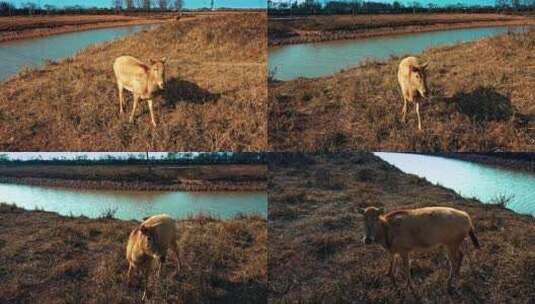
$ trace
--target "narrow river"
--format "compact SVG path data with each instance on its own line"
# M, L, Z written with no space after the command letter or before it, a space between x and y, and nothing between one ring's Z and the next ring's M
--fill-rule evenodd
M158 25L136 25L133 26L110 28L92 30L54 35L40 38L13 41L0 43L0 74L0 81L4 80L20 71L24 67L34 67L42 65L48 60L58 60L72 55L84 48L92 44L112 40L146 29L152 28Z
M455 44L461 42L471 41L511 31L521 31L522 27L485 27L482 28L459 29L400 35L383 36L363 39L289 45L269 48L268 62L270 71L274 71L274 78L281 80L289 80L301 77L318 77L330 75L361 63L367 59L375 59L384 60L394 55L399 56L409 54L417 54L430 47Z
M77 216L82 215L92 218L100 217L108 210L115 210L114 217L125 220L135 219L140 220L144 217L155 214L166 213L175 218L184 218L191 215L201 214L209 214L224 219L230 218L240 214L255 214L267 218L267 194L263 192L179 192L157 191L112 191L84 190L11 184L0 184L0 202L11 203L25 209L32 210L37 208L58 213L67 216L72 215Z
M397 153L387 153L379 152L374 154L406 173L413 174L425 178L431 182L453 190L462 196L468 198L476 198L484 203L492 203L493 199L500 195L511 197L511 201L508 207L518 213L535 215L535 174L493 167L472 162L441 157L424 155Z

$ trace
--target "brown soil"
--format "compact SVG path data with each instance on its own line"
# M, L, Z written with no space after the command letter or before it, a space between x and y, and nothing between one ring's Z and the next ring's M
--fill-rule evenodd
M83 31L95 29L137 25L162 23L174 19L169 15L163 14L159 15L130 16L120 15L60 15L32 16L0 17L0 42L41 37L57 34L72 32Z
M412 175L408 175L369 153L301 155L278 154L270 164L269 215L269 302L274 303L332 303L532 303L535 293L535 221L534 217L521 215L495 205L485 205L476 200L464 199L452 191L429 183L424 179ZM452 295L448 294L446 287L449 266L444 251L439 248L412 254L412 277L417 293L413 294L402 288L396 289L387 274L389 257L385 250L377 245L363 245L360 239L363 234L362 218L356 211L356 207L383 206L388 210L438 205L455 207L467 211L473 219L477 236L483 248L476 250L468 239L462 246L466 258L461 268L460 281L455 282L455 290ZM402 275L398 273L398 285L402 286Z
M0 183L13 183L46 186L53 186L86 189L132 190L155 191L265 191L267 169L265 165L226 165L188 166L154 165L150 167L143 165L46 165L0 165Z
M389 151L533 151L535 146L534 66L535 30L524 33L511 33L466 43L428 49L417 56L430 63L428 71L428 85L432 96L422 104L421 109L423 132L418 132L414 105L409 105L406 124L401 121L402 101L396 74L400 60L403 56L380 62L372 61L327 77L270 83L269 106L269 141L272 151L338 151L342 150Z
M5 303L141 303L143 287L138 277L130 288L125 281L128 266L125 256L126 243L130 232L140 222L111 219L96 219L65 217L52 213L40 211L26 211L10 205L0 204L0 287L0 302ZM176 273L176 260L172 251L163 267L159 285L153 278L150 285L150 303L265 303L267 292L267 228L265 220L257 217L241 217L223 221L201 216L178 222L180 255L183 267Z

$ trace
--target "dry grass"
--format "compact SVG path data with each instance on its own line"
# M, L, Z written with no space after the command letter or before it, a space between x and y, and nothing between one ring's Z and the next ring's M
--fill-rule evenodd
M431 184L425 180L412 175L405 174L369 153L310 155L290 158L288 154L278 154L279 161L270 163L269 215L269 303L532 303L535 292L533 281L535 277L535 221L533 217L520 215L496 206L484 205L477 201L463 199L452 191ZM360 241L363 231L362 217L356 213L356 207L383 206L389 209L404 207L409 208L436 205L451 206L467 211L472 217L482 249L476 251L468 240L462 247L467 256L461 270L460 281L455 282L456 289L453 295L448 294L446 284L449 266L444 251L439 249L412 254L412 276L418 296L395 289L387 274L389 258L385 250L377 245L364 246ZM398 284L403 279L398 273Z
M0 303L140 303L143 288L139 279L131 288L126 283L127 262L125 256L126 243L129 234L138 222L107 219L68 218L42 211L28 211L0 203L0 212L2 219L0 223L0 281ZM222 221L201 216L179 222L181 258L184 267L176 274L175 258L172 252L163 268L161 284L151 283L153 291L149 303L264 303L267 295L267 228L265 220L257 217L238 217L232 220Z
M535 19L522 16L495 14L443 14L427 13L425 14L398 14L376 15L344 15L314 16L278 19L274 18L269 20L268 30L269 36L269 45L280 45L300 43L308 43L332 40L352 39L395 34L423 32L450 29L497 26L507 26L531 24L535 24Z
M87 189L142 190L218 191L262 191L266 189L267 169L266 165L221 165L189 166L157 165L148 166L142 165L43 165L0 165L0 182L53 186Z
M417 55L429 63L428 82L432 97L421 106L423 132L418 132L414 107L410 104L406 124L401 122L402 102L396 75L399 62L404 56L395 57L384 62L369 62L332 76L315 79L300 79L270 84L269 141L271 148L276 151L300 150L349 150L444 151L490 151L498 149L508 151L532 151L535 146L535 65L535 30L527 33L507 34L467 43L429 49Z
M265 150L267 138L266 102L267 98L266 71L267 54L266 41L266 13L229 13L218 15L210 15L161 25L158 29L141 32L112 42L95 45L82 51L74 57L48 64L42 69L24 71L0 85L0 91L0 150L19 151L146 151L212 151L216 150L253 151ZM142 102L134 123L128 123L128 115L119 116L118 94L112 70L112 63L115 58L126 53L147 62L151 58L168 57L166 90L155 99L155 112L158 128L151 127L146 103ZM127 94L127 109L131 112L131 95Z
M120 15L51 15L0 17L0 42L22 39L41 37L56 34L102 28L164 22L173 17L168 14L159 14L157 15L130 16Z

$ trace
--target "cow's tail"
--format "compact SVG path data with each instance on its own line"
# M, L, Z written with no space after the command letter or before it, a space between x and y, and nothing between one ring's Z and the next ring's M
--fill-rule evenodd
M469 234L470 238L476 249L480 249L480 244L475 234L473 226L472 226L469 232Z

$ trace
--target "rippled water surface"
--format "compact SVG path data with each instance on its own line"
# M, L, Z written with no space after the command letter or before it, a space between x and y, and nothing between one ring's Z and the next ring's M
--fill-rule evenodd
M475 197L485 203L491 203L493 199L500 195L505 195L512 198L509 208L519 213L535 215L535 174L503 169L471 162L440 157L413 154L391 153L375 153L375 154L404 172L424 177L431 182L451 189L463 196L469 198Z

